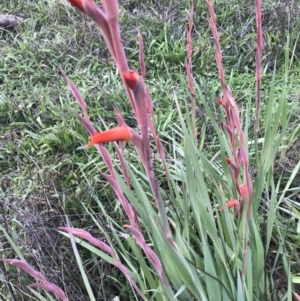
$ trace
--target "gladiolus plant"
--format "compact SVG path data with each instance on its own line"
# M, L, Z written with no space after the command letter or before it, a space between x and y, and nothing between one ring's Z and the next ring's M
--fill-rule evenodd
M248 137L245 135L239 109L225 78L222 61L222 55L217 28L217 22L212 0L206 0L209 13L209 21L216 47L216 59L222 91L222 97L217 97L217 101L225 113L225 119L222 123L223 134L216 124L221 143L222 156L225 160L224 170L230 170L223 179L219 172L197 148L197 130L195 104L196 94L202 101L212 122L215 123L210 106L203 99L199 85L195 85L192 74L192 34L194 9L192 4L187 35L187 54L186 68L189 88L191 96L191 119L184 118L175 93L174 98L179 112L184 140L182 161L185 167L178 171L173 169L167 162L163 146L155 129L153 107L151 99L145 84L146 70L144 61L142 36L138 31L140 72L134 69L130 70L121 41L118 19L119 12L117 0L102 0L103 11L91 0L68 0L72 5L92 19L98 25L122 80L138 125L138 129L132 129L125 124L120 111L116 108L118 126L99 133L93 126L88 114L86 104L74 84L63 74L83 113L77 116L90 134L90 141L87 146L95 146L107 166L108 173L102 175L110 184L121 204L129 224L123 226L124 231L130 234L126 243L118 242L121 251L130 248L135 255L135 259L146 278L142 280L133 270L129 271L122 265L116 251L112 251L112 246L96 245L110 254L113 259L111 263L119 267L138 294L143 298L152 298L158 300L252 300L266 293L267 288L265 283L262 240L250 226L253 204L253 183L249 170ZM116 143L129 140L136 149L144 169L151 198L145 193L134 172L126 162L122 150L124 146ZM261 17L261 4L259 0L256 3L257 33L256 77L257 81L257 110L255 132L257 133L260 104L260 90L262 42ZM157 148L168 185L168 189L162 194L155 175L150 150L150 132ZM230 200L224 202L220 210L216 210L209 196L202 169L209 171L216 185L214 196L218 196L221 202L224 187ZM105 147L106 142L113 142L121 165L122 175L113 168L113 161ZM95 246L95 239L72 228L60 228L79 237L83 237ZM236 207L237 215L235 219L229 219L230 212L223 207L229 208ZM166 211L166 195L168 195L173 208ZM134 266L134 260L122 251L122 256ZM180 180L184 187L179 190L176 178ZM249 261L256 270L249 272ZM252 290L259 288L260 294L254 295ZM253 274L257 275L255 279L249 278ZM155 290L155 294L151 295L150 290Z
M206 0L208 19L216 51L215 55L221 90L221 95L215 95L213 101L205 99L192 71L193 57L193 28L194 4L191 5L186 39L187 57L185 65L187 77L187 91L191 97L186 102L187 114L183 113L182 105L177 98L176 89L172 90L181 126L176 125L177 137L165 138L173 148L173 154L167 155L156 127L153 105L146 83L143 35L138 31L140 71L132 68L128 63L120 32L118 0L101 0L102 8L91 0L68 0L73 7L94 21L100 31L115 65L119 78L122 82L137 125L134 129L126 123L119 109L115 106L116 126L106 129L96 129L89 115L87 105L77 88L61 69L63 75L83 114L76 115L87 131L87 151L92 153L94 147L107 170L100 175L109 183L114 195L123 217L121 222L110 217L103 206L99 204L111 233L106 232L84 203L81 204L94 221L96 227L106 238L101 240L84 229L72 227L72 221L67 220L67 225L59 228L61 234L69 238L90 300L96 300L88 280L76 245L80 244L100 260L108 262L124 275L132 299L165 301L172 300L235 301L272 300L274 285L272 274L268 274L266 267L266 258L272 239L276 209L275 185L272 175L274 163L285 133L287 122L285 93L281 99L273 116L272 96L267 106L266 128L270 130L259 140L259 116L261 101L261 63L262 55L261 0L255 0L255 9L257 50L255 59L256 99L256 109L254 119L250 115L250 103L244 108L238 105L226 80L218 26L212 0ZM200 102L204 106L208 122L216 132L219 144L215 156L206 156L201 144L196 106ZM5 259L1 261L15 265L39 281L28 287L41 288L53 293L62 300L68 300L61 289L46 280L44 276L23 262ZM139 169L126 158L126 147L137 154ZM290 261L283 257L286 276L290 276ZM288 286L285 300L292 300L292 285ZM264 221L260 216L261 205L269 214ZM116 154L109 153L108 143L112 143ZM250 173L253 164L257 170L257 176ZM217 123L216 113L221 113L222 121ZM250 130L255 134L252 142L249 134ZM250 128L252 119L255 120L254 130ZM284 198L288 187L281 196L280 203ZM255 145L255 154L251 148L251 144ZM299 299L299 295L294 291L294 297ZM162 177L165 185L159 185ZM280 129L283 134L278 135Z

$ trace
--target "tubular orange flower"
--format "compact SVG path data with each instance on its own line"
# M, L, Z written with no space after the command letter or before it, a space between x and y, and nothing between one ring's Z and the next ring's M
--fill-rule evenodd
M94 145L99 143L103 143L119 141L127 141L131 140L132 136L132 135L127 126L120 126L101 132L97 132L93 135L89 137L90 141L87 145L87 147L90 147Z
M126 71L122 72L121 71L122 76L124 79L126 83L131 90L135 90L135 89L137 85L139 80L139 76L137 72L137 71Z
M240 204L237 200L233 199L229 201L226 203L227 208L231 208L239 205ZM222 207L221 206L220 211L224 211L224 207Z

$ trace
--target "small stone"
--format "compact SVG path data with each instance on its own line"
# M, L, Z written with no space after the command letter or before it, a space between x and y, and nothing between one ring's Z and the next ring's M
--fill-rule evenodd
M0 15L0 27L2 27L6 29L11 29L15 27L17 25L23 21L23 19L22 18L11 15Z

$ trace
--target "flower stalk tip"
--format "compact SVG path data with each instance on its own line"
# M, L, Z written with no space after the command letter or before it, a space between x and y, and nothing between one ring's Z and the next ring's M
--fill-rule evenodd
M97 132L93 135L89 137L90 141L87 145L87 147L91 147L95 145L95 144L111 142L123 141L127 141L131 140L132 136L131 132L130 131L127 126L121 126L101 132Z
M6 263L13 265L21 269L34 278L39 281L44 282L42 283L47 282L47 281L44 275L36 270L26 262L22 260L14 259L8 259L0 258L0 261Z
M68 301L68 300L64 292L61 288L50 282L47 282L43 283L34 283L29 285L28 287L33 288L41 288L49 292L51 292L55 294L60 300L64 301Z

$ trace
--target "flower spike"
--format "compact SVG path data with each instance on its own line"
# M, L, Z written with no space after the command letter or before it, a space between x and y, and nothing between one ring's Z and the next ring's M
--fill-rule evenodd
M118 141L127 141L131 140L132 136L131 132L130 131L127 126L121 126L101 132L97 132L90 136L90 141L87 145L87 147L91 147L99 143L115 142Z

